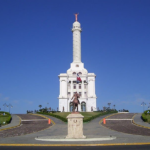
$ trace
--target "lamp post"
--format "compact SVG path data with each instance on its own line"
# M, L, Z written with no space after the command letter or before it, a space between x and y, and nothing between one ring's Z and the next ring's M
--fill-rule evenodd
M13 107L11 104L7 105L8 108L9 106L9 114L10 112L10 108L14 108Z
M47 110L48 112L49 103L47 103Z
M4 113L5 111L5 106L7 106L5 102L3 105L4 109Z
M115 105L113 105L114 107L114 111L115 109Z
M148 108L149 110L150 107L150 102Z
M141 106L143 106L143 113L144 111L144 106L146 106L146 104L147 103L143 102L142 101Z

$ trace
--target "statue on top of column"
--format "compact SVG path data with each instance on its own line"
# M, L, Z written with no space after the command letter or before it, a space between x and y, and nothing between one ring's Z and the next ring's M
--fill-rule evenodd
M75 21L77 21L77 16L80 14L78 13L74 14L75 16Z

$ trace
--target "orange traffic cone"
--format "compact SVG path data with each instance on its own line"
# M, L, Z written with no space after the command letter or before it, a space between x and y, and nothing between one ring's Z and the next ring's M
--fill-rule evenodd
M51 124L51 120L49 118L48 120L48 124Z
M103 124L106 124L106 120L107 119L103 118Z

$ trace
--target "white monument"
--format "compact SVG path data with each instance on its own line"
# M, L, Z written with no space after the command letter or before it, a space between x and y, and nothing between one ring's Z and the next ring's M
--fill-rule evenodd
M62 73L59 75L60 87L60 93L58 98L59 100L59 111L63 112L71 112L73 108L73 104L71 99L74 93L74 92L78 92L78 94L80 95L79 102L80 100L80 104L78 107L78 111L83 111L88 112L95 111L97 110L96 101L97 98L95 92L95 81L96 75L93 73L88 73L88 72L84 67L84 63L81 62L81 26L79 22L77 20L77 15L79 14L75 14L76 21L73 24L72 33L73 31L73 61L70 66L70 69L67 70L67 73ZM79 75L82 81L83 82L77 83L77 74Z

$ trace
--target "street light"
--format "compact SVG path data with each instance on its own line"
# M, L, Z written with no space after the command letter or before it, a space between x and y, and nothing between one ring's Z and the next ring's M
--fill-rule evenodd
M114 111L115 109L115 105L113 105L114 107Z
M149 110L150 107L150 102L148 108Z
M49 105L48 107L49 103L47 103L47 111L48 109Z
M9 107L9 114L10 112L10 108L14 107L10 104L6 106Z
M146 104L147 103L143 102L142 101L141 106L143 106L143 113L144 111L144 106L146 106Z
M4 113L5 111L5 106L7 106L5 102L3 105L4 109Z

